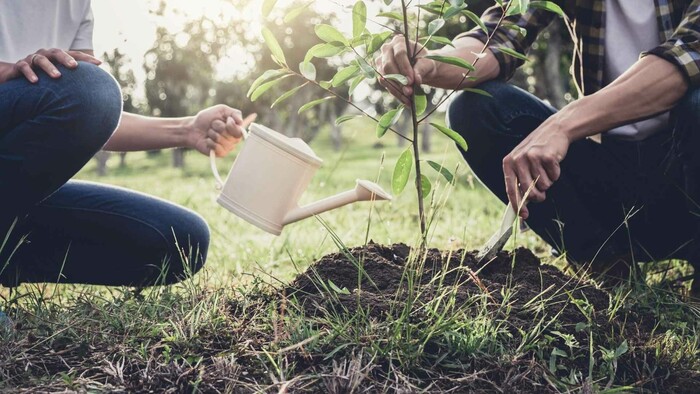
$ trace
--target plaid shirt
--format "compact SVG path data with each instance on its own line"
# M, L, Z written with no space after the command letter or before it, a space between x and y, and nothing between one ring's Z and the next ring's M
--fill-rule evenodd
M689 85L695 87L700 86L700 0L655 0L660 45L642 53L641 57L652 53L676 65L687 79ZM566 13L574 42L574 61L571 71L581 93L590 94L600 90L604 85L604 41L606 33L605 26L605 0L554 0ZM525 13L505 18L504 23L494 34L489 46L500 64L500 78L506 79L510 78L523 61L497 50L499 46L508 47L522 53L526 52L539 34L558 15L542 9L530 8ZM497 25L502 13L501 6L493 6L484 12L482 19L491 32ZM485 41L488 36L478 27L459 36L470 36ZM508 27L508 23L520 28Z

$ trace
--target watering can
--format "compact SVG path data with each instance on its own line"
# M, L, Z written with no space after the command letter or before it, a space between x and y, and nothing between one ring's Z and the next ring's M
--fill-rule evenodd
M358 201L381 200L391 200L392 196L375 183L365 180L357 180L355 188L304 206L299 206L298 201L306 189L322 161L304 141L298 138L289 138L260 124L252 123L249 132L244 132L245 143L237 157L225 181L222 180L216 167L214 151L210 152L211 168L220 190L217 203L241 218L269 233L279 235L285 225Z

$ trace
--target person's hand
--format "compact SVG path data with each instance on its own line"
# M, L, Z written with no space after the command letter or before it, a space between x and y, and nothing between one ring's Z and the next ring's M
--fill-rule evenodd
M567 134L561 129L556 121L552 117L545 122L520 143L514 150L503 159L503 168L506 190L509 201L516 210L520 208L519 214L523 219L527 219L529 212L526 205L529 201L536 202L543 202L546 198L546 192L560 176L560 163L566 155L571 142Z
M407 49L405 38L403 35L396 35L391 41L383 45L381 49L381 56L376 59L377 70L381 75L398 74L405 76L409 82L404 87L396 81L380 77L379 82L383 86L393 95L405 104L409 104L408 99L413 92L413 87L425 83L435 73L437 65L435 61L424 57L428 53L420 44L410 41ZM418 49L415 65L411 67L410 56Z
M193 117L192 121L188 130L188 145L206 156L213 149L217 157L223 157L235 148L236 144L242 139L244 130L248 125L254 121L257 116L255 113L251 114L244 119L240 111L225 105L217 105L201 111Z
M0 63L0 83L22 76L32 83L38 82L38 77L35 70L43 70L52 78L60 78L61 74L55 65L62 65L70 69L75 69L78 65L77 61L85 61L97 65L101 64L100 60L88 54L78 51L64 51L60 49L52 48L54 49L41 49L14 63Z

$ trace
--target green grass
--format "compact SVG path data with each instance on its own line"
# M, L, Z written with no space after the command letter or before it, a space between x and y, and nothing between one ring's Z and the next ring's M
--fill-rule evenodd
M648 391L660 387L670 370L700 381L700 309L682 301L672 279L690 273L686 265L673 261L655 265L645 283L631 283L617 288L611 295L609 309L595 312L590 303L560 289L545 289L531 300L518 300L517 283L502 288L495 297L479 291L457 301L457 286L443 285L451 272L444 267L431 284L438 294L428 303L419 302L416 270L407 270L402 280L408 289L400 306L390 311L392 319L375 319L362 307L351 313L331 308L313 316L280 289L320 257L340 250L351 258L346 246L364 245L369 238L380 244L403 242L416 246L419 241L414 192L409 188L390 203L357 203L289 226L276 238L242 221L215 203L216 193L206 157L189 152L185 170L170 168L168 152L153 158L139 152L127 155L127 168L120 169L114 156L107 177L97 177L92 162L77 177L136 189L188 206L206 217L213 232L206 270L180 285L143 290L63 285L23 285L13 293L0 288L0 309L7 310L16 322L15 332L0 332L0 392L69 390L95 392L121 391L218 392L440 392L446 387L460 387L496 392L521 387L528 391L620 392L645 387ZM472 177L451 143L435 134L432 153L423 155L452 169L459 165L457 186L449 187L426 165L425 169L438 187L433 206L440 207L429 237L430 246L445 250L478 249L499 224L502 205ZM333 151L327 138L318 138L311 146L325 161L301 202L309 202L353 187L355 178L376 180L389 191L392 166L401 152L390 134L385 137L386 148L373 147L376 140L367 125L350 122L345 128L346 147L340 152ZM581 311L575 336L562 331L556 314L545 314L546 308L563 301ZM564 266L548 256L550 249L529 231L508 244L528 247L548 262ZM636 325L635 316L652 316L654 333L649 339L630 335L623 328ZM520 318L512 308L519 302L539 317L528 331L514 329L513 322ZM318 282L321 294L330 301L349 296L327 283ZM233 161L233 157L220 160L219 169L225 171ZM413 256L409 266L422 268L422 256ZM623 322L603 331L606 321Z

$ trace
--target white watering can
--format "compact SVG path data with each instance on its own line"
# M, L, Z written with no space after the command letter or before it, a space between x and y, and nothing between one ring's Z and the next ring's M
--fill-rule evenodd
M283 226L357 201L382 200L391 200L392 196L375 183L365 180L358 180L354 189L299 207L298 202L322 162L305 142L298 138L289 138L264 126L252 122L249 133L244 132L245 143L234 163L225 182L221 178L216 167L214 151L210 152L211 168L221 192L217 200L218 203L236 215L263 230L276 235L280 234Z

